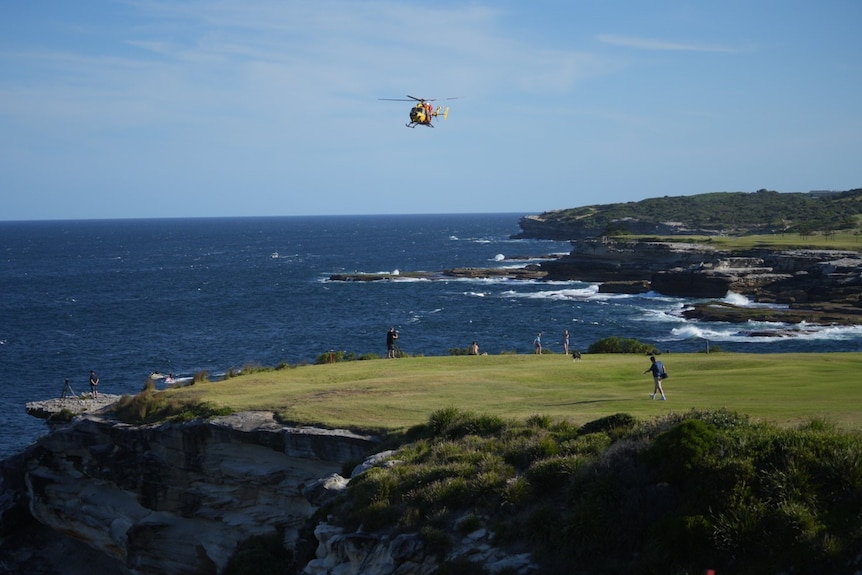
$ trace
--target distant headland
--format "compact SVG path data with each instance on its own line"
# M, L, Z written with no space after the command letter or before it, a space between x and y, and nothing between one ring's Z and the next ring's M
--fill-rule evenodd
M512 237L572 242L572 250L566 255L518 256L505 260L533 260L522 267L458 268L428 272L332 275L331 281L371 281L407 279L484 278L501 277L518 280L579 281L599 283L602 293L641 293L652 291L670 296L711 299L723 298L729 293L738 293L763 306L751 307L713 301L695 304L684 311L685 317L707 321L744 322L751 320L802 323L856 325L862 322L862 188L841 192L782 193L766 190L657 198L619 204L593 205L524 216L519 223L521 231Z

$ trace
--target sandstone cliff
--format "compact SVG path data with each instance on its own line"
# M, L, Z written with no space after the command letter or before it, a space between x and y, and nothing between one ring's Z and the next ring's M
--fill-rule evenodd
M239 543L253 536L276 534L299 561L292 572L309 575L373 573L377 574L426 575L437 571L442 558L426 549L416 534L350 533L327 523L309 524L316 511L345 490L350 480L339 474L346 465L358 461L352 476L378 465L391 465L392 451L366 457L378 448L378 439L345 431L282 426L267 412L242 413L201 421L139 426L123 424L87 410L67 424L58 426L22 453L0 464L0 573L36 575L79 575L221 574ZM524 575L537 571L528 555L510 556L490 544L491 533L481 528L454 545L449 556L470 558L493 573L503 570ZM27 405L32 414L42 417L63 405Z
M78 552L85 549L102 563L105 573L219 573L241 541L255 535L279 532L289 548L295 544L300 530L316 508L302 492L308 485L340 470L343 462L360 460L376 443L374 439L347 432L285 427L274 421L269 413L247 413L216 418L211 421L136 427L86 414L69 425L57 428L20 455L3 462L0 489L0 515L4 535L27 529L44 540L64 540L58 548L66 557L51 557L37 549L27 550L18 536L3 540L3 566L9 573L92 573L72 570Z

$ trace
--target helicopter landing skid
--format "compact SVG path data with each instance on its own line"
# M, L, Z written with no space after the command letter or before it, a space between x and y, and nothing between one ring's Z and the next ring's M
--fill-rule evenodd
M405 126L410 128L414 128L418 125L424 125L424 126L433 128L435 126L434 125L430 123L418 122L408 122L410 123L405 124Z

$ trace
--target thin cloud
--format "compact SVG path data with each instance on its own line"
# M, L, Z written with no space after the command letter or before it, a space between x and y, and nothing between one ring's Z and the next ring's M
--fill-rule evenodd
M727 53L736 52L737 50L730 47L718 45L697 44L681 43L657 39L605 34L596 36L599 41L606 44L646 50L663 51L713 52L722 52Z

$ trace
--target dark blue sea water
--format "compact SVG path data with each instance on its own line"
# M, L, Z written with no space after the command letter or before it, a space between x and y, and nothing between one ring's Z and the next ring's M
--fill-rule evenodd
M681 319L678 314L690 301L650 294L634 296L598 294L597 286L578 282L543 283L502 280L405 280L362 283L328 281L330 274L348 272L438 271L453 267L521 266L528 262L506 258L568 252L568 243L509 239L518 229L519 214L471 215L360 216L24 222L0 222L0 403L5 423L0 441L0 460L21 449L47 430L44 423L24 414L25 402L59 396L66 377L78 393L85 391L89 369L95 369L101 377L103 393L136 393L152 371L188 376L204 369L213 375L251 363L271 366L309 361L329 349L385 355L385 332L393 325L401 332L401 347L410 354L443 355L476 339L484 352L530 352L535 333L542 331L545 347L560 353L563 330L571 331L571 347L583 350L601 337L619 335L657 343L663 350L688 351L703 349L707 338L724 349L754 352L855 351L862 349L862 328L809 328L790 338L775 325L698 324ZM776 330L774 337L750 337L745 330ZM736 303L746 303L743 297L729 295Z

